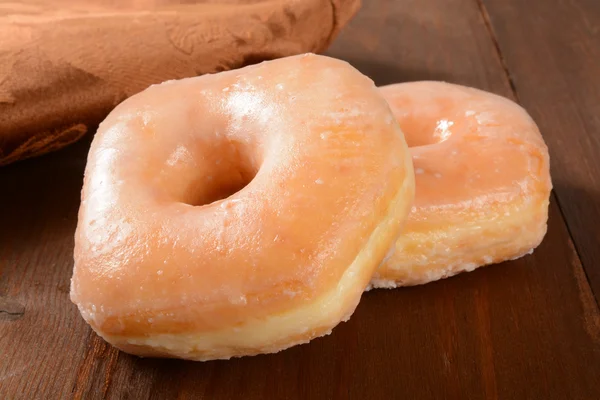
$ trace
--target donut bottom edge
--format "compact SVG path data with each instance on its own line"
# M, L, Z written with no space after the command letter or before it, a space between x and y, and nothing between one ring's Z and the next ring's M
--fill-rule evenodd
M384 288L388 289L406 286L416 286L451 277L464 272L469 272L482 267L517 259L532 253L541 243L547 231L549 195L540 201L532 201L528 204L522 200L515 202L494 215L487 215L465 220L462 225L453 225L454 232L442 227L435 231L419 232L412 231L408 228L396 243L394 254L374 275L367 289Z

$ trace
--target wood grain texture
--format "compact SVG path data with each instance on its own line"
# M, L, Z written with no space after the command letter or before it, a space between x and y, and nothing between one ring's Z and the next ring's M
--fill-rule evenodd
M533 0L525 2L518 0L482 0L489 14L489 20L520 101L530 112L544 133L551 154L551 168L556 194L597 299L600 299L600 22L600 2L596 0L581 0L553 1L550 8L547 0Z
M88 142L81 142L58 153L0 169L0 297L13 313L0 313L0 398L219 399L558 399L600 399L600 314L556 202L552 199L548 236L533 255L424 286L367 292L351 320L338 326L331 335L274 355L203 363L135 358L114 350L89 330L68 300L67 290L72 266L73 233ZM379 84L418 79L441 79L474 86L510 97L513 93L477 3L470 0L413 0L393 1L369 1L328 53L349 60ZM582 234L595 234L597 228L583 227Z
M155 83L232 69L265 60L307 52L323 51L360 6L360 0L160 0L124 1L102 0L87 1L75 0L0 0L0 166L59 149L81 138L87 131L88 126L99 123L119 102Z

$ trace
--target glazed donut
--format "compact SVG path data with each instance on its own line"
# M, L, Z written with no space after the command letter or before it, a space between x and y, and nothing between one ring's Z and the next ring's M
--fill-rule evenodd
M530 253L540 244L546 232L550 191L552 187L549 171L549 158L547 148L535 123L521 107L505 98L479 90L441 82L415 82L391 85L379 89L390 105L404 133L412 155L416 182L416 198L406 225L393 253L374 275L371 286L387 288L421 284L447 277L485 265L517 258Z
M346 63L321 56L304 54L227 72L155 85L123 102L101 124L89 151L76 233L71 298L93 330L117 348L136 355L206 360L275 352L329 333L340 321L348 320L375 270L397 238L413 199L414 177L409 151L395 118L372 82Z

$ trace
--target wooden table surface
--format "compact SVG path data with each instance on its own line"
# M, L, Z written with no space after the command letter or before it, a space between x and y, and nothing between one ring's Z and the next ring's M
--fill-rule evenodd
M428 79L443 80L479 87L519 101L536 120L550 149L554 186L547 237L533 255L420 287L373 291L365 294L354 316L328 336L274 355L202 363L137 358L116 351L92 332L69 301L68 291L72 267L73 237L89 138L63 151L0 169L0 398L228 399L600 399L600 123L600 0L366 0L363 8L327 53L349 61L379 84Z

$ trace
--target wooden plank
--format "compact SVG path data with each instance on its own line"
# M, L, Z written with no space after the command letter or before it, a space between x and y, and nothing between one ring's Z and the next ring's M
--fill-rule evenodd
M552 174L556 193L562 210L596 297L600 301L600 21L600 2L596 0L547 1L543 0L483 0L500 50L511 75L520 102L530 111L543 133L550 149Z
M0 378L0 398L35 398L46 392L54 398L67 398L77 378L74 372L82 361L90 334L90 329L85 327L68 297L69 283L73 265L72 256L73 240L82 176L89 139L62 152L28 163L23 163L0 169ZM7 308L20 311L11 315L4 312Z
M531 256L420 287L366 293L352 320L337 327L331 335L277 354L217 362L196 363L173 360L140 359L115 351L90 331L68 300L68 287L72 264L72 240L87 144L83 143L46 157L0 169L0 297L13 314L0 313L0 398L145 398L244 399L275 398L297 399L398 398L434 399L447 398L491 399L516 398L600 398L600 314L556 203L552 202L548 235L538 250ZM476 3L469 0L424 0L386 1L369 1L328 53L349 60L380 84L415 79L440 79L467 84L511 97L511 90Z

